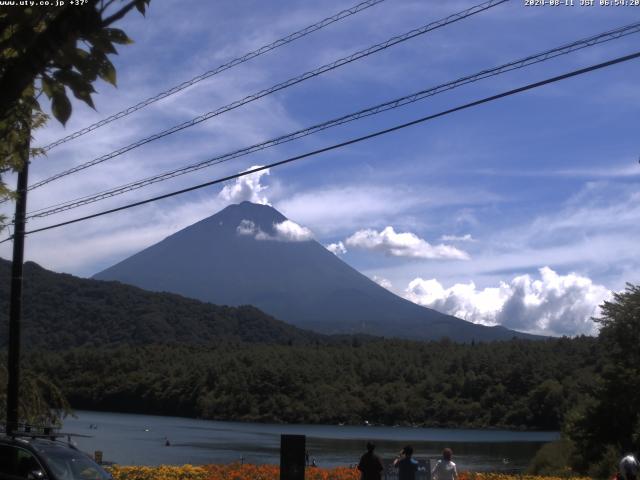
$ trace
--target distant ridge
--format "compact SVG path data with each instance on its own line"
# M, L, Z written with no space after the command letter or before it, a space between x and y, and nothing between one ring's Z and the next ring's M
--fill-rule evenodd
M364 333L374 335L425 340L436 340L446 337L459 342L503 340L514 338L542 338L498 327L488 327L471 323L412 303L386 290L339 259L316 241L282 241L275 226L287 220L281 213L269 206L245 202L231 206L170 236L154 245L97 274L93 278L103 280L115 280L153 291L166 291L217 304L234 305L253 305L275 317L302 328L330 334Z
M64 350L76 347L100 347L120 345L134 346L160 344L204 345L235 342L296 345L330 341L321 335L299 329L275 319L252 306L234 307L217 306L169 293L154 293L116 282L106 282L81 278L49 271L32 262L27 262L24 268L23 345L53 350ZM6 344L8 307L11 263L0 258L0 342Z

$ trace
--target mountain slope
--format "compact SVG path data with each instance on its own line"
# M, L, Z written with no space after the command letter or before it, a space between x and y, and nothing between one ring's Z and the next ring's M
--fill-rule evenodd
M275 227L287 219L272 207L244 202L226 208L220 212L180 231L152 246L95 275L96 279L119 281L155 291L168 291L218 304L237 305L251 304L279 319L300 327L326 333L349 333L360 332L376 335L432 340L447 337L457 341L509 339L513 337L534 338L502 327L484 327L416 305L391 293L343 262L315 241L281 241L281 234Z
M239 342L281 344L306 344L326 341L321 335L304 331L272 318L254 307L246 306L237 308L212 305L173 294L150 292L116 282L106 282L81 278L49 271L31 262L26 262L24 270L24 289L22 338L26 345L55 350L84 346L129 345L141 345L175 343L186 344L205 344L225 342ZM11 263L0 258L0 342L6 344L8 323L7 319Z

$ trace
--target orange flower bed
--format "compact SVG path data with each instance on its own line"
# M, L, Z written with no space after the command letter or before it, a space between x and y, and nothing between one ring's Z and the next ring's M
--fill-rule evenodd
M462 472L459 476L459 480L566 480L566 478L556 477L550 477L530 475L519 475L496 473L484 473ZM571 480L592 480L588 477L571 477Z
M211 473L207 480L279 480L280 470L278 465L265 465L233 464L231 465L209 465L205 467ZM342 467L334 468L305 468L305 480L359 480L360 476L358 471L354 468Z
M228 465L185 466L132 467L114 466L106 469L113 475L115 480L248 480L279 480L279 466L273 465L230 464ZM307 468L305 472L305 480L359 480L360 476L356 468L338 467L336 468Z
M114 480L208 480L210 477L210 473L207 468L198 466L187 465L177 466L170 466L164 465L159 467L136 466L117 466L107 467L106 470L113 475Z
M106 468L116 480L279 480L279 465L230 464L228 465L216 465L194 466L190 465L176 466L141 467L125 467L117 466ZM334 468L306 468L305 473L305 480L360 480L360 474L355 468L341 467ZM514 475L495 473L483 473L461 472L458 480L566 480L559 477L547 477L527 475ZM572 477L572 480L591 480L586 477Z

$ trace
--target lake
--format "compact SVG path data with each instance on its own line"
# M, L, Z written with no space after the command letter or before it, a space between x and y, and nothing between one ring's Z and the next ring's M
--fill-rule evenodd
M291 425L225 422L173 417L82 411L76 411L76 418L66 418L63 431L92 436L90 438L74 437L74 442L86 452L103 451L105 460L124 465L199 464L241 462L259 464L279 464L280 434L303 434L307 436L307 448L319 466L326 467L351 465L357 463L367 440L374 440L377 445L377 453L384 458L392 458L407 444L413 445L416 459L438 459L443 447L451 447L460 470L518 472L524 470L540 445L558 438L558 432L520 432L496 430L442 429L399 427L311 425ZM164 445L168 438L170 446Z

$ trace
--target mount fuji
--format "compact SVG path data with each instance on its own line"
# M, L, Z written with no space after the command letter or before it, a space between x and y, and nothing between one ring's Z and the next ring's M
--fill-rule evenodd
M417 305L390 292L345 263L272 207L245 202L227 207L220 212L183 229L159 242L96 274L93 278L100 280L114 280L152 291L166 291L207 302L231 306L252 305L281 320L299 327L325 333L363 333L382 336L426 340L438 340L446 337L458 342L505 340L513 338L542 338L499 327L489 327L476 324Z

